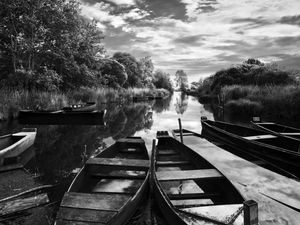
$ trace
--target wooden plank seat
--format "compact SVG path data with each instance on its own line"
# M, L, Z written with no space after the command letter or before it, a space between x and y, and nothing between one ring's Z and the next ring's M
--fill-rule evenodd
M189 170L169 171L162 171L156 172L157 179L160 181L165 181L184 180L191 180L204 179L208 179L223 178L223 176L220 172L215 169L201 169L197 170Z
M300 135L300 133L281 133L279 134L286 135Z
M143 139L139 138L124 138L117 140L117 143L130 143L143 144L145 143Z
M211 199L207 198L208 199L183 199L175 200L171 200L172 205L178 208L182 208L196 206L213 205L214 203Z
M145 153L139 148L129 148L125 149L119 150L119 153L134 154L132 153L136 154L140 154Z
M242 138L249 140L256 140L267 139L276 138L276 136L269 134L265 135L261 135L249 136L245 136Z
M158 155L175 155L180 153L178 151L170 150L160 150L159 152L158 150Z
M75 224L80 222L89 223L105 224L109 222L117 213L119 211L110 211L100 210L84 209L74 208L64 207L60 207L59 211L56 218L62 222L57 224Z
M135 170L141 169L141 170L150 168L149 167L149 160L128 159L115 158L91 158L85 163L88 165L110 166L116 167L120 169L120 168L127 169L137 169Z
M80 209L99 210L114 211L118 211L131 197L128 195L121 194L101 193L94 193L92 194L88 193L70 192L66 192L61 203L61 207L64 207Z
M146 175L146 172L144 171L134 171L118 170L114 170L107 173L95 173L90 175L94 178L105 178L126 179L145 179Z
M220 197L220 193L187 193L185 194L168 194L169 199L171 200L175 200L192 199L204 199Z
M156 164L158 166L167 166L165 167L170 166L177 166L190 164L190 162L188 161L157 161Z

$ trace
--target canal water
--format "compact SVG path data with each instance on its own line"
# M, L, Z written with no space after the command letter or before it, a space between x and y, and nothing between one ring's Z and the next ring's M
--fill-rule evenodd
M74 176L78 170L90 156L96 154L106 147L114 143L117 139L129 136L141 136L145 141L150 152L151 144L156 135L156 132L160 130L170 130L178 128L178 118L181 119L183 128L191 130L195 132L201 133L201 124L200 117L205 116L209 119L214 119L216 116L206 105L200 104L196 98L176 92L171 97L167 99L148 102L136 103L129 105L120 105L116 104L104 105L98 105L100 110L106 109L105 122L105 126L47 125L37 125L38 131L34 147L35 152L32 158L26 166L26 170L33 174L37 182L41 184L56 184L55 192L51 194L51 198L58 203L43 210L33 217L29 215L23 217L22 219L18 218L6 223L7 224L51 224L58 208L59 202L67 189ZM236 182L236 186L242 190L246 188L245 194L252 197L254 192L248 190L247 181L256 192L262 187L261 182L271 181L271 185L274 189L287 188L291 188L286 183L287 179L271 175L263 169L251 164L247 164L247 168L244 168L245 164L241 163L240 159L225 151L221 150L210 153L203 153L209 159L226 175L231 178ZM267 208L259 207L263 212L262 216L263 222L260 224L300 224L300 216L291 218L283 213L290 210L284 210L278 213L275 208L270 206L272 200L266 200L263 206ZM19 124L15 121L10 123L4 123L0 124L0 135L18 131L25 126ZM136 219L130 222L132 224L148 224L143 217L147 217L141 212L142 216L136 215ZM296 194L293 189L289 189L290 197L295 199L297 205L300 201L299 190ZM156 224L164 224L162 217L158 211L154 210ZM239 182L238 170L244 171L240 174L247 175L244 181ZM267 218L274 214L279 214L273 218ZM295 186L299 184L295 181ZM0 192L2 187L0 182ZM295 222L299 219L299 223Z

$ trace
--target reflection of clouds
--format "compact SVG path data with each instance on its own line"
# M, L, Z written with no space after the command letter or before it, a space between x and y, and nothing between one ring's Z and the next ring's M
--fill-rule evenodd
M206 159L222 172L229 180L233 182L238 189L244 196L247 199L252 199L258 202L259 208L259 216L260 224L289 224L298 225L300 220L300 214L293 210L263 195L266 194L273 198L300 209L300 182L295 181L258 166L232 154L205 141L204 144L206 148L199 147L199 141L200 139L196 138L191 142L185 138L186 143L193 143L190 146L198 153Z

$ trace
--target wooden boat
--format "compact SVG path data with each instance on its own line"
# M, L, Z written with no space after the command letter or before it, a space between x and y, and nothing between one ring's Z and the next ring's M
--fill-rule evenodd
M100 153L95 157L89 159L75 178L70 187L63 197L56 220L56 225L69 224L109 224L120 225L125 224L133 215L146 195L148 189L150 161L144 141L140 138L126 138L120 140Z
M62 108L62 110L67 111L79 111L83 112L86 111L84 112L92 111L96 110L96 103L94 102L86 102L88 103L80 104L71 104L70 106Z
M98 125L104 125L104 121L103 118L105 114L105 111L100 111L96 110L92 111L82 111L70 110L72 111L66 110L56 110L44 111L24 110L20 110L19 113L18 119L20 124L69 124Z
M298 140L300 145L300 129L299 129L292 127L271 122L262 122L259 117L254 117L252 122L251 120L251 122L255 127L263 130L271 134L278 136L283 136L287 137L291 139Z
M207 120L205 116L201 118L202 128L202 135L207 138L219 141L229 146L238 152L246 154L265 160L270 163L291 174L291 177L300 178L300 161L299 142L282 136L276 136L262 130L259 130L239 125L223 122Z
M156 201L162 213L169 224L183 225L190 224L243 224L243 207L244 199L226 177L211 164L197 153L175 139L169 136L167 132L162 131L157 133L158 143L153 149L153 153L152 162L154 166L153 171L154 185L154 193Z
M7 164L7 162L12 161L17 161L17 159L23 152L34 144L35 139L37 131L37 129L35 128L22 128L24 129L20 132L12 134L5 135L0 137L0 166L3 166Z

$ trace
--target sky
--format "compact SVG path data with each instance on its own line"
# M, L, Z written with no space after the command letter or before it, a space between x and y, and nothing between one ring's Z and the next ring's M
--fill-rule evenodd
M81 0L81 12L84 17L96 20L98 28L102 30L105 36L104 45L110 55L117 51L130 53L138 59L143 57L150 56L156 69L160 69L172 75L178 70L183 70L188 74L189 82L196 81L217 71L241 63L249 58L256 58L266 63L275 62L290 69L300 69L300 0Z

